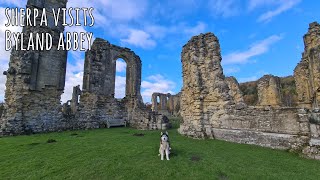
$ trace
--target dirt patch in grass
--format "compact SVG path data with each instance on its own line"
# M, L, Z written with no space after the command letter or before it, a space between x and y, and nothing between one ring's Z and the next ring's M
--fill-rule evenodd
M145 134L141 133L137 133L133 134L133 136L143 137Z
M47 143L53 143L58 142L54 139L49 139L48 138Z
M227 175L225 173L221 172L219 172L218 175L218 179L221 180L228 180L229 179Z
M31 143L27 145L33 146L40 145L42 143Z
M202 159L197 155L192 155L190 158L191 161L196 162L200 161Z

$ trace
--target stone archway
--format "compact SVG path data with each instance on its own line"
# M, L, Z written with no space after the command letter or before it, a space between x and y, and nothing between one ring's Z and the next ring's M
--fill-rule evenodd
M108 41L98 38L97 38L92 45L91 50L86 52L84 71L83 86L83 92L87 92L103 96L114 97L115 91L116 63L117 59L121 58L125 61L127 65L126 70L126 82L125 99L134 99L142 102L142 98L140 93L141 83L141 61L139 56L129 49L110 44Z

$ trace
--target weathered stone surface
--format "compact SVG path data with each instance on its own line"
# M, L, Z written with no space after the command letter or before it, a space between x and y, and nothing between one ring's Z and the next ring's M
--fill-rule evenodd
M218 40L212 33L207 33L192 38L183 48L182 54L183 72L183 85L181 97L181 114L183 118L183 122L180 126L179 133L196 138L213 138L240 143L256 144L262 146L280 149L287 149L300 150L308 142L310 134L308 114L306 113L300 114L296 108L264 107L240 106L236 101L234 90L239 88L228 84L228 80L224 78L221 66L221 58ZM275 104L280 104L281 101L276 100L275 103L270 103L268 97L276 98L278 94L272 94L278 86L275 78L267 77L261 79L257 88L264 97L260 97L262 104L274 105ZM233 84L236 84L233 79Z
M140 92L141 80L141 60L134 52L129 49L113 45L103 39L97 38L93 43L91 50L86 52L83 83L83 92L80 99L80 111L77 118L86 124L86 128L96 128L103 127L107 120L111 118L120 119L124 118L132 126L139 128L145 129L148 127L149 115L147 110L145 110ZM114 99L115 88L116 61L119 57L125 60L127 64L126 87L125 98L121 100Z
M285 77L280 77L280 82L281 86L280 87L280 92L281 102L280 106L287 107L297 107L298 97L297 99L296 85L295 80L293 76L287 76ZM259 105L258 92L258 80L256 81L252 81L248 82L240 83L240 88L243 93L243 98L245 103L250 106L254 106ZM265 91L266 94L270 93L267 91Z
M231 76L233 77L228 77L225 79L228 85L229 89L229 93L233 99L236 103L241 103L239 102L243 103L244 102L243 95L242 91L240 89L239 84L235 77Z
M0 121L1 123L1 119L4 109L4 103L0 103Z
M181 93L177 93L179 94L173 95L170 96L168 101L169 101L168 105L170 114L172 114L170 115L176 117L180 116L180 107Z
M158 93L156 92L152 94L151 102L152 100L152 108L151 106L152 111L156 112L156 113L168 116L179 116L180 110L180 94L175 95L171 95L169 92L168 94ZM159 104L157 100L157 99L159 98Z
M196 133L202 136L206 136L205 125L210 124L209 121L213 113L214 113L219 109L230 103L233 103L231 97L228 93L229 89L222 71L221 62L220 46L217 37L211 33L207 33L192 37L183 48L181 55L183 78L183 87L181 93L181 98L180 111L183 118L183 124L181 124L180 133Z
M302 59L295 69L294 74L295 77L299 103L300 107L311 108L318 108L320 100L320 25L316 22L309 24L309 29L307 33L304 37L305 50L302 54Z
M94 41L91 50L86 51L85 60L83 86L83 90L78 86L74 86L72 97L68 102L61 106L60 99L64 89L66 69L67 51L56 51L59 36L64 30L64 26L62 26L62 13L60 13L58 26L53 26L53 15L49 14L49 27L40 27L38 21L37 26L27 27L23 27L23 33L28 34L38 32L50 33L53 37L53 48L49 51L21 51L13 50L11 54L9 68L4 74L7 76L5 102L5 112L1 119L1 123L0 133L4 135L11 135L55 131L59 131L69 129L79 129L98 128L105 127L108 120L117 119L126 120L132 127L143 129L148 129L151 120L149 111L144 106L140 92L141 80L141 60L134 52L129 49L110 44L108 41L98 38ZM114 98L115 90L115 83L116 61L119 57L126 61L127 65L126 85L125 98L120 100ZM56 1L50 0L28 0L27 8L46 8L62 8L66 7L67 0L60 0Z
M264 76L258 80L257 86L258 94L258 105L263 106L281 106L281 102L282 102L281 98L281 94L280 89L281 89L280 78L272 75L266 75Z
M59 21L60 23L58 27L33 26L23 27L23 33L27 36L32 33L50 33L53 37L53 45L51 51L22 51L13 49L11 53L8 72L3 73L7 75L5 98L5 107L6 111L1 120L1 124L0 133L5 134L20 134L36 132L54 131L62 129L61 126L63 124L60 101L60 98L64 88L66 68L67 52L65 51L58 51L56 50L60 33L64 31L64 27L61 25L63 21ZM38 1L29 0L27 4L27 8L39 8L40 14L43 7L49 8L53 7L58 8L62 8L66 7L67 0L49 1L40 0ZM28 39L24 39L23 45L28 44ZM48 19L52 21L53 15L49 15ZM62 12L58 18L62 19ZM38 25L41 19L37 19L37 23ZM18 45L23 42L20 41Z

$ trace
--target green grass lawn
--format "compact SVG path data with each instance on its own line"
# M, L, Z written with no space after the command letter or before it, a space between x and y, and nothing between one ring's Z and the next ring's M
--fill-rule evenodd
M215 140L197 140L181 136L174 129L169 131L173 151L170 161L161 161L158 154L160 131L143 131L127 128L112 128L83 131L78 131L43 134L29 136L7 137L0 138L0 179L304 179L320 179L320 161L310 160L301 158L296 154L249 145L231 143ZM135 133L143 133L145 136L134 136ZM47 143L48 139L53 139L57 142Z

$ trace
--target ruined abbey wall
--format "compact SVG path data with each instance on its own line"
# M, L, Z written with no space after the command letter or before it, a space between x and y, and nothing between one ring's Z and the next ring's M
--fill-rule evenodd
M206 33L192 38L183 48L181 56L183 67L183 85L181 97L181 114L183 118L183 122L180 127L179 133L196 138L213 138L241 143L254 144L271 148L296 150L301 152L310 141L310 130L309 115L308 111L295 108L291 108L281 107L281 100L279 94L279 82L275 76L265 76L258 81L259 106L255 107L251 106L246 106L242 101L238 83L233 78L224 78L221 62L220 46L217 37L210 33Z
M258 80L257 88L258 90L258 105L263 106L271 106L278 107L282 104L280 88L281 84L280 82L280 78L272 75L266 75L264 76Z
M234 77L226 77L225 79L227 83L229 88L229 92L228 92L231 96L235 102L240 103L240 102L244 102L243 95L242 91L240 89L239 84L236 78Z
M302 58L300 62L294 70L294 74L296 82L298 97L300 107L313 108L319 108L320 96L320 60L319 62L320 56L320 25L316 22L310 24L309 29L307 33L304 37L305 50L302 54Z
M60 33L64 31L64 26L55 26L49 23L48 27L33 26L23 27L23 33L27 35L31 33L42 32L51 34L53 38L53 48L49 51L22 51L13 49L10 56L9 69L3 74L7 76L5 99L5 113L2 115L0 132L3 134L21 134L29 132L33 132L54 131L60 129L60 125L62 124L62 116L60 104L60 98L64 88L67 57L67 51L58 51L56 50ZM41 14L42 8L47 7L57 8L60 7L66 7L67 0L49 1L33 1L29 0L27 6L29 8L38 8ZM48 13L48 21L53 23L53 15ZM62 18L62 14L60 14L60 19ZM24 44L28 44L28 42L24 42ZM20 46L21 41L18 45ZM28 39L23 40L28 41Z
M153 114L146 109L143 103L140 92L141 80L141 60L134 52L127 48L120 47L109 43L108 41L98 38L93 42L91 50L86 51L85 59L83 83L83 89L81 90L79 85L74 87L71 99L62 106L60 101L65 85L65 81L67 57L67 51L56 51L60 33L64 32L64 26L62 26L62 13L60 13L60 24L56 27L53 23L53 14L48 13L48 18L49 26L40 26L24 27L22 32L27 35L31 33L42 32L51 34L53 38L53 48L49 51L22 51L12 50L10 60L9 69L3 74L7 76L4 110L1 110L0 129L0 135L11 135L58 131L70 129L78 129L101 128L106 127L107 120L125 120L133 127L141 129L156 129L160 127L153 124L160 124L162 129L162 124L166 124L164 118ZM125 98L119 99L114 98L115 89L116 59L123 58L127 64L126 85ZM42 8L62 8L66 7L67 0L49 1L41 0L37 1L29 0L27 4L27 8L38 8L41 14ZM41 20L37 19L38 24Z
M164 115L169 116L179 116L180 114L180 93L176 94L177 95L172 95L169 93L167 94L155 92L156 93L153 93L151 98L152 104L151 108L153 112ZM158 99L159 97L159 101L158 103Z
M127 119L127 112L128 108L132 108L140 106L142 103L142 99L140 94L141 76L141 59L129 49L116 46L111 44L103 39L97 38L93 43L91 50L86 51L85 60L82 94L80 98L81 109L79 117L80 120L86 123L88 128L97 128L106 123L108 119ZM123 58L127 63L127 76L125 100L121 102L114 98L115 89L116 59Z

